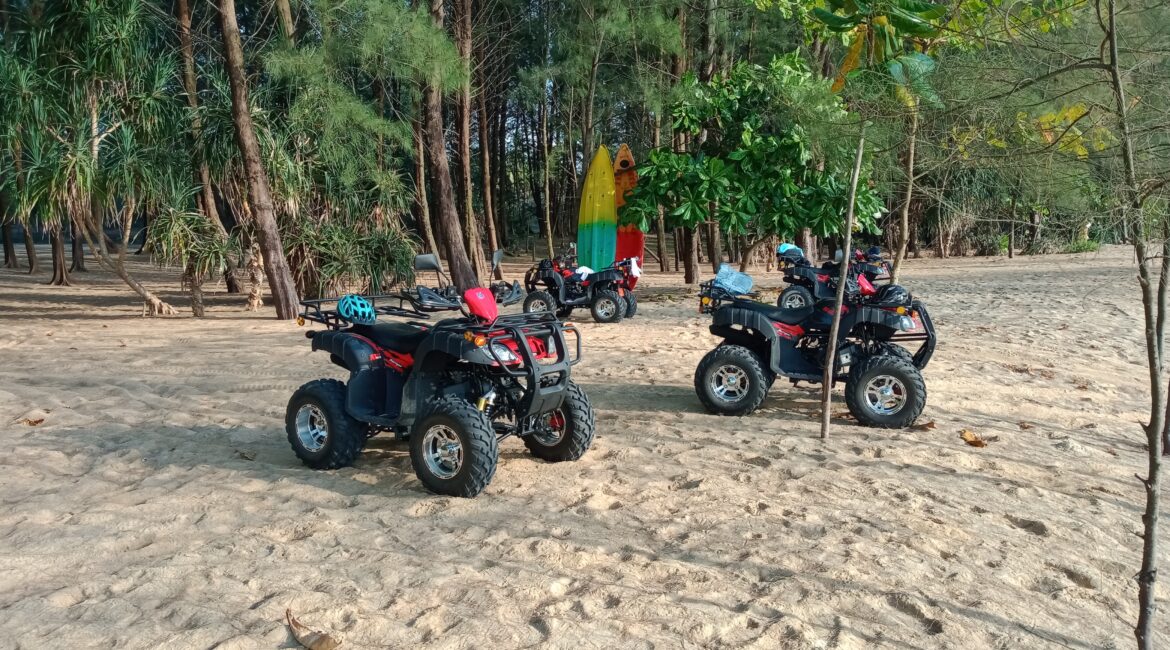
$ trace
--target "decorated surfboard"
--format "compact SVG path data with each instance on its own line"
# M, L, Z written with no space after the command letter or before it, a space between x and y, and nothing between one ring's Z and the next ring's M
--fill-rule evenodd
M606 146L601 146L590 164L582 190L578 226L578 264L598 270L611 266L615 260L616 244L616 213L613 164Z
M627 194L633 190L637 183L638 177L631 150L626 144L622 144L619 148L613 163L615 183L615 205L619 212L625 204ZM617 227L616 259L621 260L633 257L637 258L639 267L644 267L644 256L645 234L634 224L624 224Z

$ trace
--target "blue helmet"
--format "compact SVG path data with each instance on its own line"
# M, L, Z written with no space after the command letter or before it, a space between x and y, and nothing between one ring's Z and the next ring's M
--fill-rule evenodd
M338 312L341 317L351 323L358 325L374 325L376 318L376 313L371 303L365 298L356 294L349 294L342 297L338 302Z

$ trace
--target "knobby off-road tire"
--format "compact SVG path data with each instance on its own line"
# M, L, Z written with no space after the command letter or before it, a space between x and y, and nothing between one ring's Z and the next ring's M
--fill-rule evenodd
M777 306L781 308L802 308L814 304L814 300L812 294L806 287L798 285L791 285L782 291L777 300Z
M627 306L625 300L613 290L599 290L595 295L590 307L593 318L600 323L618 323L623 319Z
M319 379L303 385L291 397L286 410L286 431L288 440L298 458L310 468L321 470L335 469L351 465L363 448L368 437L368 426L350 416L346 410L346 385L337 379Z
M739 416L748 415L758 408L766 396L771 382L759 355L742 346L725 344L717 347L704 356L696 370L694 381L696 392L700 400L709 412L720 415Z
M412 428L409 443L411 463L416 475L427 489L438 494L468 498L481 494L493 477L498 463L498 443L490 421L486 415L464 400L453 397L445 397L430 402ZM457 462L452 458L457 454Z
M564 401L559 409L546 416L546 423L555 425L559 423L559 430L554 425L554 431L541 434L531 434L523 437L524 444L533 456L551 462L575 461L582 457L589 448L594 438L595 426L594 412L584 391L570 380Z
M845 386L845 396L848 410L862 425L881 428L904 428L912 425L922 412L926 403L927 391L921 372L909 361L901 357L884 354L866 357L851 367Z
M539 290L528 293L523 302L523 311L526 313L535 313L547 311L553 311L558 309L556 300L548 291Z
M892 343L882 343L880 346L880 354L885 355L899 357L913 364L913 354L905 348L899 345Z
M625 297L626 305L625 318L631 318L635 316L637 312L638 304L635 294L632 290L627 290Z

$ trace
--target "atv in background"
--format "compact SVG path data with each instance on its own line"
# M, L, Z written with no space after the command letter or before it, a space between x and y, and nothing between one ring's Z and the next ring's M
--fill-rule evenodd
M750 415L762 402L777 376L788 377L794 385L801 381L820 384L826 364L832 363L834 382L845 382L845 400L851 414L863 425L887 428L903 428L912 425L925 407L926 389L921 372L930 360L936 345L934 328L924 305L898 285L886 285L863 297L860 291L849 292L842 313L835 360L825 359L833 311L832 300L790 310L745 298L751 287L751 277L725 268L715 279L701 284L700 312L714 315L710 331L724 341L702 359L693 378L699 399L710 412L723 415ZM899 343L920 343L915 353L903 347Z
M348 381L321 379L306 383L293 394L286 411L286 434L295 454L312 469L333 469L351 465L369 437L383 431L409 441L411 465L425 488L444 495L474 497L485 489L496 471L499 440L518 435L534 456L552 462L577 460L588 450L594 435L594 414L585 393L571 380L571 367L581 360L581 340L576 329L561 323L551 314L498 315L497 305L486 289L474 288L453 299L423 286L392 295L304 301L299 322L313 321L327 328L306 332L313 349L329 353L331 362L349 371ZM431 313L459 311L462 316L428 323ZM401 322L374 322L379 316L418 319ZM568 345L565 334L573 334L575 346Z
M777 255L778 266L784 274L784 281L790 284L781 293L777 300L777 306L788 309L803 308L822 300L835 299L840 266L838 261L829 261L816 268L805 256L799 248L793 247ZM873 284L890 276L889 264L881 258L880 250L871 249L867 254L859 250L854 250L854 260L850 265L851 279L857 275L864 276L869 283Z
M538 262L525 274L525 287L528 292L523 308L526 313L553 311L560 319L570 316L574 308L588 306L594 319L601 323L616 323L637 313L637 299L633 291L641 272L635 257L621 260L608 268L596 271L578 268L574 245L568 251L557 257Z
M415 256L414 268L418 282L418 273L426 271L434 271L438 285L430 289L434 292L448 299L455 300L459 299L459 293L448 277L443 273L439 257L433 254L424 254ZM509 306L520 302L525 294L518 280L509 285L506 281L498 281L490 284L489 288L497 303L504 306ZM492 254L491 268L488 277L494 277L497 269L504 258L504 250L497 250Z

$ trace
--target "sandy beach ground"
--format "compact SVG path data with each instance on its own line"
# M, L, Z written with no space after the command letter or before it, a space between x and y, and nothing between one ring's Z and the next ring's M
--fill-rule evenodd
M241 311L244 297L213 293L209 318L143 318L134 296L107 273L78 274L76 288L45 287L47 276L0 270L0 642L0 648L287 648L295 645L282 620L287 607L311 627L333 631L351 648L1111 648L1133 644L1142 491L1133 474L1143 472L1144 361L1134 267L1124 247L1093 254L1008 259L911 260L904 283L932 310L940 345L927 371L929 432L865 429L838 417L829 441L819 440L817 393L778 382L760 412L745 419L704 414L691 387L695 365L715 343L696 307L677 275L648 274L638 317L618 325L597 325L580 312L587 358L574 372L599 413L597 442L581 462L550 465L530 458L518 440L504 442L494 483L474 501L426 494L411 472L405 443L375 437L354 468L318 473L301 466L286 443L282 420L289 395L306 380L339 374L324 355L312 353L299 327ZM175 276L142 262L134 268L188 314ZM1161 646L1170 641L1170 607L1163 599L1158 621ZM967 447L958 437L963 428L992 440L986 448ZM776 289L780 275L756 272L757 284ZM509 278L520 278L524 264L507 265Z

